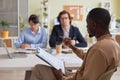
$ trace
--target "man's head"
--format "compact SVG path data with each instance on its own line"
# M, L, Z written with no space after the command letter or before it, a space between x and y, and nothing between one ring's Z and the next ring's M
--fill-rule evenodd
M28 21L32 29L37 29L39 25L39 19L36 15L32 14L32 16L31 14Z
M71 23L71 19L72 19L69 12L68 12L64 10L60 12L57 18L59 22L62 26L63 27L69 26Z
M108 32L109 32L109 24L111 19L110 15L108 11L102 8L95 8L93 9L88 13L86 21L87 21L87 29L90 37L94 37L92 36L98 37Z

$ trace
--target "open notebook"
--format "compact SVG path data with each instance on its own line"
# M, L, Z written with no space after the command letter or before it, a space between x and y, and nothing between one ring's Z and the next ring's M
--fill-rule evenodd
M46 62L50 65L58 70L61 69L62 73L65 75L65 64L63 60L57 58L44 50L40 48L39 47L38 54L35 55L37 56Z

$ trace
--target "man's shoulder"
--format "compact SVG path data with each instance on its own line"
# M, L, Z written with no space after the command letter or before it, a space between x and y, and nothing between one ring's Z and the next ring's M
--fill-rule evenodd
M79 31L78 27L71 25L71 29L77 32Z
M71 28L76 29L78 29L78 27L71 25Z
M108 39L103 39L99 41L98 41L93 45L95 49L106 50L104 49L108 50L112 50L114 48L112 47L118 46L112 41L114 40Z

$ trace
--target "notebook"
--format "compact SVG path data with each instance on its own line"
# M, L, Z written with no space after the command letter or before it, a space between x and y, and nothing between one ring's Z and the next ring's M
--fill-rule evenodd
M2 43L4 48L5 48L6 51L8 56L10 59L17 58L26 58L28 56L26 54L22 53L13 53L15 52L10 53L7 47L5 42L2 40L1 41Z
M66 74L65 71L65 64L63 60L57 58L44 50L40 48L39 47L38 52L36 55L37 56L40 58L53 67L58 70L61 69L61 70L64 76Z

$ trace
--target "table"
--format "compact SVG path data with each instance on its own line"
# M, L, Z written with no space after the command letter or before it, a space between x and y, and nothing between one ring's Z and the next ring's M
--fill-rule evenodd
M29 80L31 71L33 67L37 64L42 64L47 65L50 66L42 60L36 56L34 55L36 54L27 54L27 57L25 58L20 58L12 59L8 58L6 50L4 48L0 48L0 70L25 70L26 72L25 76L25 80ZM75 68L80 67L80 66L82 62L82 60L78 58L75 54L62 54L58 55L55 55L56 57L64 60L65 62L65 67L68 68ZM12 52L16 50L12 48L8 48L9 52Z

